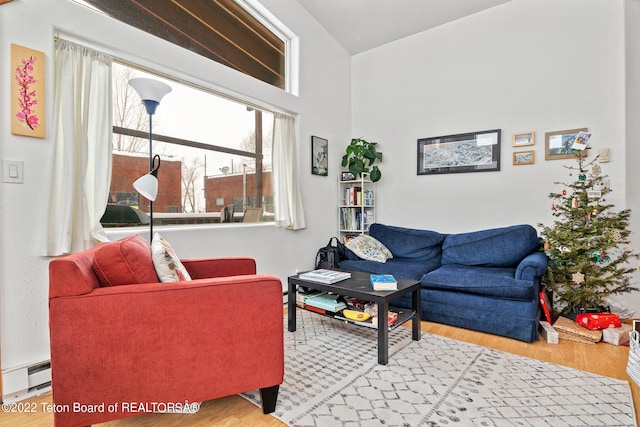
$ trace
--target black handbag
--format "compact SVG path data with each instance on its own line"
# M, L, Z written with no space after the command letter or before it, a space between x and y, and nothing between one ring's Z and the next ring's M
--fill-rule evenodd
M345 245L341 243L337 237L332 237L326 246L319 249L316 256L315 265L315 269L334 269L339 268L340 262L346 259L346 249Z

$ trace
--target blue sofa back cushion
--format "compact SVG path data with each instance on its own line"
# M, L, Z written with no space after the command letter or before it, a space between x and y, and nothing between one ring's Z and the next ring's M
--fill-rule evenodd
M516 267L521 260L531 253L539 249L540 243L536 229L529 225L516 225L507 227L484 230L473 232L447 235L442 246L442 265L453 264L475 266L500 267Z
M514 279L515 269L510 268L485 267L453 265L445 265L427 274L421 279L421 287L429 289L436 289L451 292L458 292L468 294L473 294L504 299L530 301L536 296L537 286L533 281Z
M369 235L384 244L392 253L395 258L411 260L418 262L435 263L439 264L441 261L441 245L444 240L445 236L435 231L414 229L394 226L390 226L378 223L375 223L370 226Z

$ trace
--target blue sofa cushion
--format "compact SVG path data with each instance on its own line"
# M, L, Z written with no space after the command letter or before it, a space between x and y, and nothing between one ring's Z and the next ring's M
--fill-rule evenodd
M426 263L414 262L411 260L405 260L393 258L384 263L365 260L345 260L340 263L340 268L349 271L360 271L375 274L391 274L396 277L416 280L420 280L424 274L434 269L440 267L438 263L432 262Z
M516 225L509 227L490 229L466 233L447 235L442 246L442 264L453 264L473 266L502 267L516 267L522 259L539 248L540 242L536 231L531 225ZM394 254L393 249L389 248Z
M421 279L421 286L424 288L481 295L503 299L530 301L536 297L536 284L532 281L514 279L515 268L482 267L477 266L445 265L427 274Z
M441 245L444 240L444 236L438 232L427 230L421 230L401 227L389 226L377 223L370 225L369 235L383 243L392 253L395 258L408 259L416 262L435 263L440 264L441 260Z

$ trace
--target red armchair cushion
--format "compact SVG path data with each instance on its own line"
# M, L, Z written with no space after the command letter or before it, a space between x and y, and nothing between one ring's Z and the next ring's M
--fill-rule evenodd
M115 242L107 243L98 247L95 252L93 262L93 269L102 286L113 286L144 283L158 283L158 278L153 265L151 253L151 248L148 242L138 235L123 238Z

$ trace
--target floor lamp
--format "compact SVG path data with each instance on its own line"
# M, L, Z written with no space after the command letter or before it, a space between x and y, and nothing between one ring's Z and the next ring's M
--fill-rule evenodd
M160 166L160 159L159 155L153 156L152 143L152 118L162 98L172 90L170 86L157 80L146 78L133 78L127 82L138 94L149 116L149 173L140 178L134 182L133 186L141 195L149 200L150 232L149 240L152 241L153 237L153 202L157 198L158 188L157 172Z

